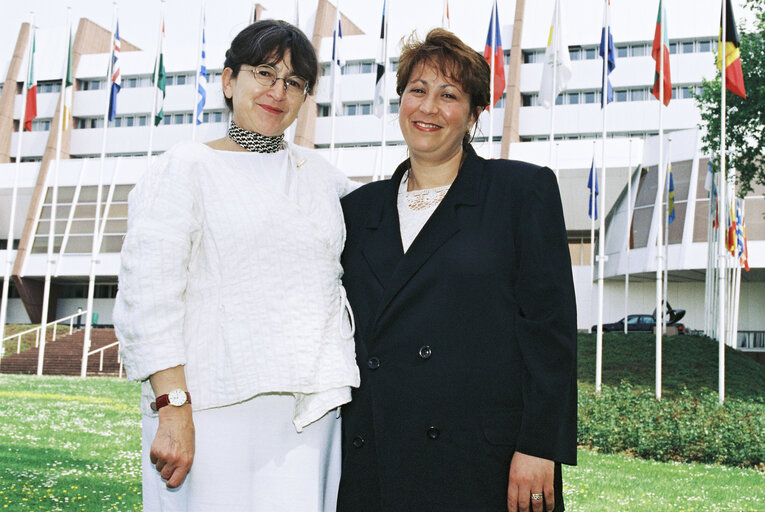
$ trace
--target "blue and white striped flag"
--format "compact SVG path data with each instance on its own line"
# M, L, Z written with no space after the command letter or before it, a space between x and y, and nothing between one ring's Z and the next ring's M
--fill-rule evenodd
M197 126L203 122L203 110L206 102L207 88L207 70L206 66L205 37L205 28L206 16L203 16L202 29L202 39L200 65L199 64L198 76L197 99L198 99L195 116Z

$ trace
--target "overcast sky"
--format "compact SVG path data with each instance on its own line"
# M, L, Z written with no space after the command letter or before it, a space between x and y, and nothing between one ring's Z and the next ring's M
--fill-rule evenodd
M67 7L71 7L72 22L75 26L79 17L86 17L107 28L112 24L113 3L108 0L0 0L2 15L0 21L0 76L4 76L18 34L19 24L30 19L30 9L35 11L35 23L38 28L37 54L59 54L66 41ZM161 2L157 0L131 0L118 3L121 37L148 51L155 52ZM248 0L207 0L207 34L208 48L225 48L233 37L246 25L255 2ZM394 45L403 35L415 29L421 34L441 23L444 0L388 0L390 12L390 34ZM682 37L689 31L698 34L699 26L714 35L719 24L720 0L664 0L668 13L670 38ZM613 5L612 19L615 41L652 39L658 0L617 0ZM165 4L167 48L195 48L202 0L168 0ZM449 0L452 30L473 47L481 48L486 36L492 0ZM543 46L552 13L553 0L529 0L526 5L524 33L524 45ZM602 22L602 0L563 0L564 11L573 9L593 16L585 16L585 22L566 27L570 39L595 40ZM318 0L259 0L267 9L265 16L294 22L297 5L299 10L301 28L310 35ZM378 34L383 0L340 0L341 10L363 30L370 34ZM499 1L500 24L512 25L515 6L514 0ZM742 25L747 15L741 5L741 0L736 0L736 14ZM503 46L508 49L510 42L508 34Z

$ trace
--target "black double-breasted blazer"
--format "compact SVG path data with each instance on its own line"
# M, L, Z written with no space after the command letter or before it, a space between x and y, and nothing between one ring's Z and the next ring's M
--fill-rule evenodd
M403 253L396 201L400 181L409 164L404 161L390 179L366 185L342 199L348 234L342 260L345 273L343 280L356 320L356 352L362 383L343 410L343 461L338 510L344 512L406 511L505 511L510 460L515 450L556 461L556 510L561 510L560 463L576 463L576 311L570 259L560 197L555 176L549 169L518 161L484 160L466 145L467 156L453 184L407 251Z

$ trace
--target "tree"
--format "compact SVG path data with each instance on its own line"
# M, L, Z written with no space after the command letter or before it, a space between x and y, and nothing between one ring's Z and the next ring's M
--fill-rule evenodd
M765 8L761 0L747 0L747 6L755 13L757 21L755 29L751 31L740 30L740 52L747 98L743 99L726 90L726 168L735 169L735 179L738 185L738 193L742 196L751 191L753 183L765 186ZM714 80L703 80L701 93L695 95L701 114L703 127L705 132L703 136L703 148L710 156L713 172L719 171L721 138L720 128L721 74L719 70Z

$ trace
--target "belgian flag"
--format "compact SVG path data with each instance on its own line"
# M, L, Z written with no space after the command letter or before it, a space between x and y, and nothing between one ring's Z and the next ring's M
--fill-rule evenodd
M739 48L740 44L732 8L731 0L726 0L726 38L723 52L722 33L722 27L723 19L721 14L721 23L717 61L718 68L722 70L723 60L723 55L725 55L726 78L726 88L735 94L745 99L746 94Z

